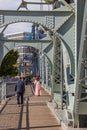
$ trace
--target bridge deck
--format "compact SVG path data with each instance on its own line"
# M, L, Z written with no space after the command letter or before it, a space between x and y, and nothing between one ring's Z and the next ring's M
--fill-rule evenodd
M49 100L50 96L49 94L42 89L42 95L37 97L38 96L34 96L31 90L31 87L27 86L26 89L24 97L25 98L24 103L24 105L20 107L17 106L16 101L16 96L14 96L10 98L9 99L6 105L2 111L1 110L0 117L0 130L62 130L61 126L60 125L56 119L54 115L47 106L46 102Z

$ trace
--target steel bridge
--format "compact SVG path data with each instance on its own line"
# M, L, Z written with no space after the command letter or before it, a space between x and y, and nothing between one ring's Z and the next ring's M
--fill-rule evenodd
M61 121L62 119L64 122L64 118L67 118L67 124L71 125L73 127L87 127L87 43L87 0L73 0L69 2L66 1L68 0L61 0L59 1L55 1L53 10L49 11L42 11L44 10L36 11L31 11L27 9L27 4L29 4L28 2L22 1L21 5L19 6L17 10L0 10L0 28L3 28L0 34L0 62L1 62L3 58L9 50L13 48L21 45L25 45L32 46L36 48L41 52L40 69L40 74L42 78L42 82L43 86L51 92L52 98L50 102L52 104L54 109L61 110L63 114L63 116L60 115ZM16 23L19 22L30 22L35 23L40 25L47 30L46 33L47 33L47 37L41 40L22 41L14 40L8 40L4 38L3 33L5 30L10 24ZM18 9L25 6L26 10L20 10Z

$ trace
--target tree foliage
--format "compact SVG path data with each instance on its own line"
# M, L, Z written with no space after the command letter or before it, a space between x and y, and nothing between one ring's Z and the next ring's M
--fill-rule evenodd
M12 50L7 53L7 54L4 58L1 64L0 69L0 76L4 76L2 75L7 76L13 76L17 75L18 71L17 67L14 66L14 63L15 65L19 56L17 51Z

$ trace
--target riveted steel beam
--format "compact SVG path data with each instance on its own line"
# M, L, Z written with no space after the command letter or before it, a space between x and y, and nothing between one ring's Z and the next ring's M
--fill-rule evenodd
M60 27L69 16L70 18L70 15L72 11L73 10L66 8L68 7L64 8L66 7L62 7L56 10L50 11L23 11L19 10L21 11L9 10L0 10L0 15L4 16L3 17L3 22L0 26L0 28L7 25L19 22L31 22L39 24L43 26L44 26L50 30L52 30L52 29ZM38 18L36 17L37 15L38 17Z

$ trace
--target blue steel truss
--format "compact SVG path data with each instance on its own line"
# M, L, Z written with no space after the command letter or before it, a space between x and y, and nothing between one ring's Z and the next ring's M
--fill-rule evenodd
M60 111L58 110L62 110L61 119L65 125L73 127L86 127L87 122L87 80L87 44L86 46L87 40L87 1L85 0L75 0L69 1L67 4L67 0L66 0L55 1L53 10L49 11L32 11L28 10L24 11L19 9L21 6L26 8L27 10L26 2L21 5L18 9L19 10L0 10L0 28L3 28L0 35L0 60L1 62L4 56L8 51L16 46L16 47L22 45L27 45L32 46L38 49L39 49L41 55L40 56L40 74L42 78L42 85L50 91L52 95L52 102L58 104L57 110L59 115ZM3 34L4 30L11 24L16 23L18 22L30 22L41 25L41 26L47 30L47 37L39 41L20 41L10 40L4 39ZM81 117L83 117L84 121L81 120Z

